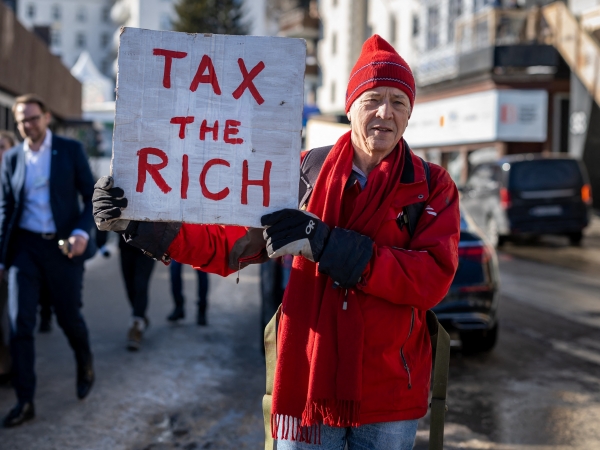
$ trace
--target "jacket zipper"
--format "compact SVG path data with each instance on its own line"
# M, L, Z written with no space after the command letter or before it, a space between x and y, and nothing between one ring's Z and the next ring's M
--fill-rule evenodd
M402 346L400 350L400 354L403 362L403 364L408 376L408 390L412 389L411 375L410 370L408 365L403 351L404 347L404 346L410 337L413 329L414 323L414 307L412 307L411 310L411 319L409 331L407 338L405 342Z

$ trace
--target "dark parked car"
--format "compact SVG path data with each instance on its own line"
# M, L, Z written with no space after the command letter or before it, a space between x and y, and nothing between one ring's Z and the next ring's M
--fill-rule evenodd
M496 253L494 248L467 213L461 207L461 231L458 251L459 255L459 265L453 281L448 293L442 301L433 309L442 325L454 340L457 334L460 339L463 351L470 352L489 351L495 346L497 339L499 324L497 317L497 312L499 297L499 271Z
M517 235L561 234L568 236L572 245L577 245L581 242L583 229L588 225L591 206L591 191L586 171L582 163L578 160L566 155L523 154L504 157L497 161L481 164L474 167L465 186L461 189L463 194L461 202L476 222L484 231L493 245L502 245L507 238Z
M440 322L453 338L460 337L463 350L470 352L487 351L492 349L496 344L498 329L498 321L496 315L498 303L499 273L495 250L465 211L461 209L461 231L459 247L459 267L447 296L433 309ZM261 265L261 292L262 302L261 321L263 330L281 302L291 267L291 259L277 258Z

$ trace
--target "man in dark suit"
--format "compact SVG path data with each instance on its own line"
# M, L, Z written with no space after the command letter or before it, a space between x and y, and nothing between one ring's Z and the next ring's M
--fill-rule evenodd
M45 289L49 293L58 323L63 330L74 352L77 364L77 396L81 399L87 396L95 379L87 327L80 311L84 260L94 254L93 241L90 237L93 222L91 201L94 182L81 143L53 135L48 128L51 117L43 101L31 94L16 98L13 108L16 123L24 142L5 153L0 174L0 276L8 272L11 333L10 345L13 364L13 384L16 390L17 404L4 419L4 427L13 427L35 416L33 403L36 381L34 366L34 331L40 292Z

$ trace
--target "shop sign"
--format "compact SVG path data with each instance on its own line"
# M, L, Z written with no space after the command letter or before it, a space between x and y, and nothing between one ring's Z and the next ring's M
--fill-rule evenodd
M491 90L476 93L416 104L404 136L411 147L415 148L501 141L512 142L543 142L547 140L548 93L543 90Z

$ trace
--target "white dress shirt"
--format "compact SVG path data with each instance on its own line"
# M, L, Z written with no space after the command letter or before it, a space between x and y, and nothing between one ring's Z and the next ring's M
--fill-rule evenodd
M50 177L52 132L46 129L46 135L42 144L38 151L31 150L26 139L24 142L25 164L26 164L24 189L25 193L24 205L19 227L37 233L56 233L56 227L53 218L50 203L50 189L49 185Z
M39 150L35 151L31 150L26 139L23 144L26 164L24 189L25 193L24 205L22 215L19 223L19 227L36 233L56 233L56 228L52 213L50 202L50 176L52 151L52 132L47 128L45 138ZM72 235L80 235L89 241L89 234L82 230L78 229L72 231Z

